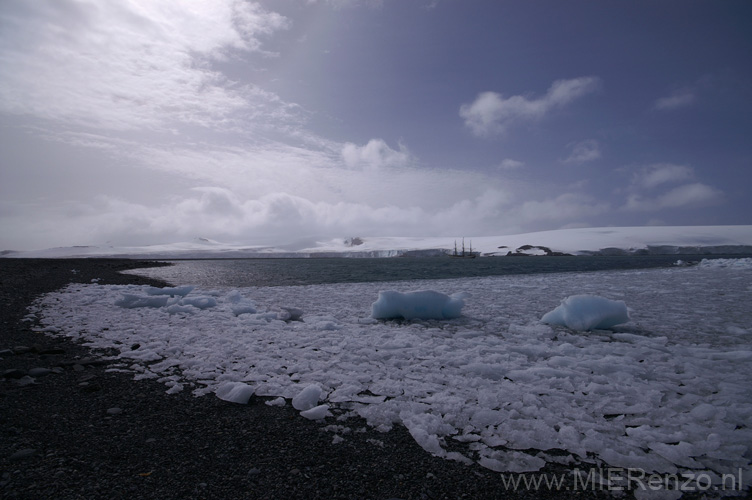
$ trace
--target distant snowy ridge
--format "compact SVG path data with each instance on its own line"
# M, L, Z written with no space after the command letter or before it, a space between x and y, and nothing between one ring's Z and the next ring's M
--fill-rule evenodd
M554 255L558 254L589 255L666 254L752 254L752 225L729 225L725 226L667 226L579 228L497 236L465 237L465 244L481 256L531 255ZM202 238L190 242L134 247L81 246L21 252L3 251L0 255L6 257L45 258L90 257L154 258L158 259L181 258L196 258L367 257L423 256L441 256L453 251L455 243L463 241L461 237L351 237L276 247L228 244Z
M464 237L465 245L482 256L503 256L510 254L544 255L550 252L577 255L612 254L695 254L752 253L752 225L738 226L669 226L578 228L498 236ZM361 252L398 252L402 255L417 255L453 251L455 241L459 242L463 238L417 238L376 237L360 239L364 242L356 248ZM352 252L352 247L346 247L343 240L332 240L301 250L312 254L323 253Z

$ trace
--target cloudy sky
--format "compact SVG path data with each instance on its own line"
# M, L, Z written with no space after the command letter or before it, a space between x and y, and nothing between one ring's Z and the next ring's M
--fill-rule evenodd
M140 245L210 238L230 243L279 244L353 236L478 236L586 226L752 224L752 30L750 1L637 0L633 1L328 0L3 0L0 4L0 250L89 244Z

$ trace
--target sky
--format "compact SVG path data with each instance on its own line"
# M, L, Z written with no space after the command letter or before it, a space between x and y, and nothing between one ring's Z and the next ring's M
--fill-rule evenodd
M752 224L752 28L752 3L745 0L523 1L487 0L3 0L0 4L0 249L24 250L75 245L150 245L206 238L229 243L294 246L322 240L360 236L468 237L594 226Z

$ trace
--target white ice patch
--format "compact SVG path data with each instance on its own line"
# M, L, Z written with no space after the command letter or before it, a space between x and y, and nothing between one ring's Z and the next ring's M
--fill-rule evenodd
M294 408L300 411L304 411L312 409L317 405L321 398L322 390L318 385L313 384L306 387L295 396L292 401L292 404Z
M736 259L702 259L698 266L700 268L708 269L717 268L729 268L739 270L752 270L752 258L740 258Z
M178 303L178 305L186 305L195 307L199 309L205 309L216 306L217 302L215 298L210 296L196 296L194 297L185 297L181 299Z
M329 411L329 405L323 404L300 412L300 415L307 419L312 420L320 420L332 415Z
M113 303L116 305L125 308L138 308L147 307L160 308L166 306L169 299L169 296L146 296L129 293L123 293L121 297Z
M372 318L377 319L404 319L408 320L417 319L451 319L460 317L466 294L461 293L450 296L431 290L401 293L396 291L380 291L377 301L372 304Z
M180 383L198 395L216 392L235 400L233 392L273 397L276 405L293 398L295 407L310 417L360 415L379 431L404 424L420 445L433 454L456 460L473 460L493 470L531 471L562 455L544 450L564 450L569 464L579 467L638 467L649 473L706 475L719 485L723 474L741 475L748 487L752 473L752 345L751 272L693 266L668 269L492 277L389 283L396 292L430 288L442 294L473 292L460 317L444 321L384 322L370 318L371 302L385 283L370 283L190 291L185 296L149 295L144 287L76 284L41 298L33 310L48 333L59 332L95 348L117 349L136 377L161 380L174 392ZM615 297L630 305L631 321L614 332L575 332L546 325L537 320L563 297L582 294ZM214 297L217 305L205 309L182 305L194 314L169 314L180 299L194 297ZM294 304L307 311L300 321L284 321L278 304ZM131 306L144 298L167 300L164 306L117 307L123 296ZM239 303L254 304L255 313L233 314Z
M254 388L253 387L241 382L226 382L217 387L215 392L218 398L226 401L241 404L247 404L254 392Z
M541 320L544 323L562 326L575 330L584 331L598 329L607 329L629 321L629 317L627 307L624 301L615 301L600 296L582 295L572 295L562 301L561 305L544 315Z
M192 308L203 309L208 309L217 305L217 301L215 297L207 295L197 295L189 297L187 295L195 288L192 286L182 286L178 287L168 287L164 288L150 287L145 288L145 295L137 293L123 293L121 297L115 301L115 305L125 308L141 308L146 307L159 308L167 306L166 310L171 314L182 313L194 313ZM177 300L175 296L181 297Z
M231 306L232 313L236 316L243 314L255 314L257 311L255 304L250 300L242 296L239 291L235 290L227 295L227 299Z
M165 287L161 288L157 287L148 287L145 292L149 295L185 296L189 294L195 287L193 286L180 286L176 287Z

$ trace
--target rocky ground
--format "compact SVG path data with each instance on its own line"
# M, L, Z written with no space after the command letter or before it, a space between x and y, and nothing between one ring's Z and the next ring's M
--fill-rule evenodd
M611 498L610 494L592 486L586 491L573 491L572 474L566 468L555 466L541 472L569 480L562 490L509 489L503 482L511 478L475 465L468 466L431 456L418 446L403 427L384 434L367 428L363 420L312 422L301 417L290 405L272 408L256 397L246 406L229 403L212 396L194 397L187 391L167 396L164 385L150 380L134 381L131 374L107 371L108 364L101 355L71 341L34 332L35 323L25 319L27 306L40 294L60 288L70 282L127 283L165 285L118 271L155 264L146 262L115 260L42 260L0 259L0 497L8 499L154 499L333 498L372 499ZM345 425L351 429L340 443L325 426Z

